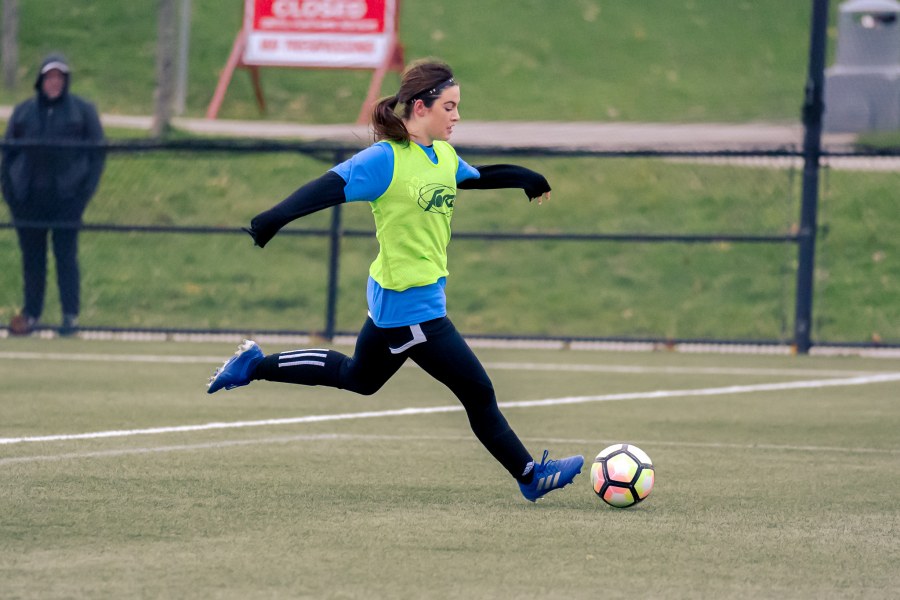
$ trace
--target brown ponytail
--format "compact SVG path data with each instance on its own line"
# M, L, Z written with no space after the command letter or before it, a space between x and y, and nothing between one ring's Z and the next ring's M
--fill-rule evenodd
M376 104L373 110L372 119L375 141L384 140L391 140L399 142L408 143L410 139L409 133L402 119L398 115L395 110L399 101L397 94L380 99Z
M411 117L413 104L420 98L429 108L445 88L457 84L453 79L452 69L445 63L432 59L421 59L410 64L401 75L401 86L397 94L380 99L375 105L372 115L372 124L375 141L388 140L409 144L410 137L404 121ZM398 115L397 110L398 105L403 105L402 114Z

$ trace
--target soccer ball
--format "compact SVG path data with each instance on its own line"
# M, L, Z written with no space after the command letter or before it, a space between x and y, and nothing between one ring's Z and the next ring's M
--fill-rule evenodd
M605 502L614 507L623 508L635 505L645 499L651 492L655 479L655 471L649 456L636 446L629 444L615 444L604 449L597 456L591 468L591 481L594 492Z

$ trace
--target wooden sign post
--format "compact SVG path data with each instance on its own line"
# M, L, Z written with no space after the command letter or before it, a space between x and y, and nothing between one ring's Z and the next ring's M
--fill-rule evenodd
M329 68L334 69L372 69L374 74L356 122L365 123L379 93L384 76L390 70L401 71L404 65L403 48L398 38L399 0L246 0L243 26L237 35L206 115L210 119L216 118L235 68L244 67L250 70L256 98L261 111L266 110L259 74L259 67Z

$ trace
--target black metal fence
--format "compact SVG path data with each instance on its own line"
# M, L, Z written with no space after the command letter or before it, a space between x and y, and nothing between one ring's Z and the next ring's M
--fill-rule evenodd
M700 342L794 345L801 352L813 344L891 345L900 342L896 303L871 304L893 280L890 209L874 218L883 224L858 241L875 260L869 289L857 289L843 249L828 247L835 234L829 203L859 204L900 183L900 173L887 167L892 153L822 152L814 168L825 168L824 221L812 231L802 225L804 148L777 148L735 151L595 151L559 149L458 147L459 154L471 162L520 162L555 173L554 199L538 212L525 210L518 192L477 192L478 210L456 211L452 255L451 307L462 309L453 319L468 336L639 341L659 343ZM310 333L328 337L354 333L364 315L364 278L375 249L372 225L365 209L345 204L286 228L266 250L253 249L240 226L299 185L360 149L354 145L220 140L164 142L131 141L107 144L107 170L82 224L20 223L16 225L80 227L83 282L82 327L96 331ZM21 274L13 224L8 216L0 222L0 314L7 323L21 304ZM819 245L820 264L802 258L804 241ZM795 320L808 301L810 327L799 335ZM52 280L45 316L54 312ZM819 289L801 287L818 279ZM681 210L662 210L673 203Z

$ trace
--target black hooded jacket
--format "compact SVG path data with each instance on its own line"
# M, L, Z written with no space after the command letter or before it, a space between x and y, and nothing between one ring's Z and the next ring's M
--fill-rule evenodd
M4 147L0 169L3 196L16 219L47 221L66 221L79 220L88 202L96 190L105 164L105 152L101 149L55 147L50 146ZM69 92L69 68L64 56L53 54L43 60L35 82L36 96L16 106L7 125L4 141L45 142L103 142L104 135L97 112L92 104ZM65 84L62 94L52 101L42 91L43 69L49 63L56 63L65 76Z

